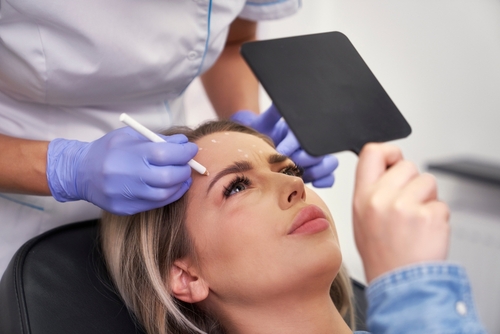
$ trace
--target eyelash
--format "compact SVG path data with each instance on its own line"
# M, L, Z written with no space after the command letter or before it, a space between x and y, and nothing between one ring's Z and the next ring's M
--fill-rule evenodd
M291 164L281 170L280 172L284 173L285 171L287 172L291 172L291 174L286 174L288 175L298 177L302 177L304 173L304 168L296 164Z
M252 181L247 177L242 175L238 175L228 184L230 185L224 187L223 196L227 198L237 193L232 192L237 189L236 187L243 184L246 188L250 186ZM281 170L278 172L288 175L296 177L302 177L304 170L303 168L295 164L291 164ZM245 189L237 191L239 192Z
M227 198L235 194L232 192L235 190L238 185L242 185L242 183L246 187L250 186L251 182L249 178L247 177L238 175L233 179L227 187L225 185L223 195L226 199Z

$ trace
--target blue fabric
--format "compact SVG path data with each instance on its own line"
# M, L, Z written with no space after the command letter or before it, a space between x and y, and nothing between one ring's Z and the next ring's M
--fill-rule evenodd
M458 334L464 333L473 334L482 334L486 332L479 320L474 303L468 278L464 269L460 266L448 263L429 263L407 267L391 272L376 279L367 287L366 293L368 302L367 323L370 333L377 334L406 333L445 334L449 333ZM367 333L359 330L356 334Z

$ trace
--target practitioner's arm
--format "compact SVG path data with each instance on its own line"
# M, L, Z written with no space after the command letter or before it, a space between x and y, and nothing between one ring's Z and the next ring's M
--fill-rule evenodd
M204 88L219 118L223 119L227 119L239 110L250 110L256 113L259 113L258 88L258 82L240 54L240 49L242 44L256 39L256 35L257 23L252 21L237 18L231 25L225 47L222 53L214 65L206 72L201 77Z
M153 143L129 127L125 127L113 131L92 142L83 142L58 138L48 142L21 139L0 135L0 191L38 195L51 195L60 202L83 200L90 202L105 210L118 214L127 215L166 205L180 198L187 190L191 183L191 169L187 163L195 156L198 149L194 143L189 143L184 135L164 136L165 143Z
M0 152L2 152L0 156L0 191L4 192L19 193L38 195L51 195L48 185L46 175L46 166L48 141L38 141L16 138L0 134Z

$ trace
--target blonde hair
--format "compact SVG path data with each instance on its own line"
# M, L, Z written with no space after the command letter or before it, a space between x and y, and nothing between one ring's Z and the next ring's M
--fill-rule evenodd
M187 206L187 195L177 201L166 206L129 216L118 216L104 211L101 221L101 246L110 275L123 300L136 319L144 328L146 332L151 334L184 333L225 333L224 329L218 321L195 305L183 302L173 297L167 287L171 267L176 259L195 253L184 222ZM184 133L191 142L212 133L230 131L247 133L260 137L274 147L272 141L267 137L247 127L228 121L210 121L193 130L185 127L172 128L164 134ZM343 267L332 284L330 293L333 301L342 316L349 316L348 323L353 324L352 290L349 278Z

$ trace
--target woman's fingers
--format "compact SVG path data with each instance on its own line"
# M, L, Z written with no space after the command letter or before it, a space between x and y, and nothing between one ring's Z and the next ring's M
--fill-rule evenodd
M394 192L396 189L400 189L406 186L415 178L419 176L419 171L415 164L409 161L405 160L399 160L394 164L387 169L379 178L376 182L377 186L382 189L389 189Z
M417 175L412 179L402 188L401 192L400 197L410 202L415 203L424 203L438 199L437 198L437 184L434 176L427 173L422 173L424 174Z
M383 144L369 144L361 151L356 174L357 179L354 195L353 217L355 240L364 265L368 282L385 273L399 267L425 261L438 261L446 259L449 235L449 210L447 205L437 200L437 183L433 176L427 173L421 174L413 163L404 160L400 150L394 146Z
M387 168L393 165L397 162L403 159L400 149L392 145L369 143L364 146L359 155L359 159L356 176L355 192L365 189L375 183L386 172Z

